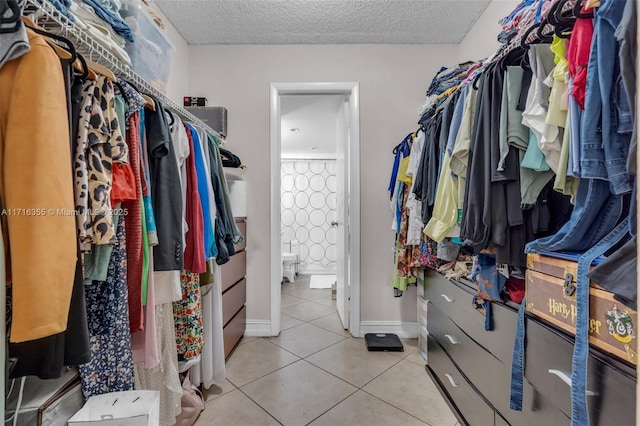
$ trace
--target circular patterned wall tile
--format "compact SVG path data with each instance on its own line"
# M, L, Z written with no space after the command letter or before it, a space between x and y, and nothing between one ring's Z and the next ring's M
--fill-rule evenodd
M295 162L294 169L295 167L295 172L300 173L305 173L308 171L309 165L307 162L303 162L299 161L297 162Z
M294 177L290 175L286 175L282 177L281 184L282 189L286 192L292 191L294 188Z
M326 217L324 213L322 211L318 210L314 210L310 215L310 221L313 226L320 226L326 223Z
M326 205L326 199L325 195L320 192L315 192L311 195L310 200L310 206L314 208L315 209L320 209Z
M328 212L326 216L327 218L327 223L329 223L337 221L337 216L335 210L332 210Z
M307 259L309 255L309 249L305 244L301 244L299 245L300 255L300 259Z
M311 177L310 182L310 186L312 190L317 191L321 191L325 189L325 179L320 175L315 175Z
M332 192L336 192L337 188L337 180L335 176L328 176L326 180L326 186L328 190Z
M321 261L324 257L325 255L325 251L323 247L319 244L314 244L310 247L309 252L309 256L312 260L317 262Z
M301 243L306 243L309 239L309 232L307 228L303 227L298 227L296 230L295 235L295 239Z
M286 226L285 226L282 231L282 242L288 242L294 239L295 239L295 233L292 227Z
M306 191L309 187L309 180L306 176L302 175L297 175L295 178L295 188L299 191Z
M281 169L283 173L288 174L292 174L294 171L294 164L291 162L282 162L281 165Z
M309 203L309 198L307 194L303 192L301 192L295 195L295 205L300 208L306 208Z
M312 228L309 234L310 235L310 239L313 243L317 243L317 244L321 243L325 241L325 233L321 228L317 227L313 228Z
M320 161L310 162L310 166L309 168L311 172L315 174L319 174L323 172L325 170L325 166L324 162Z
M337 256L336 247L333 245L327 247L325 251L326 259L330 262L334 262L337 260Z
M281 219L282 223L282 224L286 226L290 226L294 224L295 222L295 216L292 210L290 209L286 209L282 211Z
M335 193L331 193L327 195L327 207L328 207L333 210L337 208L337 197Z
M336 244L337 240L337 230L335 227L331 227L326 233L326 241L330 244Z
M295 204L295 198L293 194L289 192L282 194L281 201L283 209L284 208L293 208Z
M301 209L296 212L295 217L296 224L302 227L306 226L308 224L309 220L309 214L306 210L302 209Z
M336 173L336 165L337 167L336 161L328 161L326 164L326 169L330 174L335 175Z

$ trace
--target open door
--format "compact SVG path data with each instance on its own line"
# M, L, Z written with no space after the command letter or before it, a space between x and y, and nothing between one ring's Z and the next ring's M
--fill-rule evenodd
M349 170L350 154L349 150L350 126L350 105L347 97L343 103L342 110L337 119L337 146L336 177L337 182L336 193L337 197L336 220L333 225L337 227L337 254L336 267L337 289L336 293L337 309L344 329L349 329L350 303L350 289L349 264L350 260L349 251Z

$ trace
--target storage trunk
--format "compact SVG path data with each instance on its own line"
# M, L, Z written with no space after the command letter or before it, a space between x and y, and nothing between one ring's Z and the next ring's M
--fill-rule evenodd
M576 290L577 262L536 254L529 254L527 259L526 294L526 307L527 311L575 335L576 311ZM614 299L613 294L590 282L589 321L589 340L592 345L633 364L637 364L636 340L637 312Z

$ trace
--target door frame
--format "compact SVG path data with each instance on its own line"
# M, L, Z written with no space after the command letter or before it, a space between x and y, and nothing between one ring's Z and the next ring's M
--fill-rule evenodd
M306 83L270 83L270 228L270 269L269 280L271 292L270 315L270 330L272 336L277 336L281 330L281 285L282 279L281 238L281 125L280 97L284 95L321 95L342 94L349 96L350 112L350 133L349 144L350 155L348 167L350 200L348 226L344 226L350 236L348 246L344 249L352 256L344 275L350 277L349 330L354 337L360 337L360 133L359 82L340 82Z

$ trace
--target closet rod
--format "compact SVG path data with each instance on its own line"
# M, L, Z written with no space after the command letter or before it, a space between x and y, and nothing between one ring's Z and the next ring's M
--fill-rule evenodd
M88 59L106 67L113 71L115 75L134 84L142 92L153 96L157 99L167 108L185 120L213 135L221 142L225 140L221 135L167 96L133 71L130 67L123 63L111 52L96 41L96 39L60 13L48 0L26 0L25 9L37 8L32 18L34 22L48 32L60 35L70 40L78 52Z

